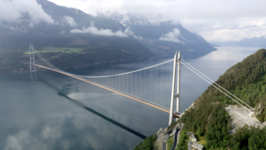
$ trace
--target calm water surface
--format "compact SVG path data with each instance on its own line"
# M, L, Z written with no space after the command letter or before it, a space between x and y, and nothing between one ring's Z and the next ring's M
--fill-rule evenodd
M143 140L135 133L129 132L113 122L117 123L146 136L153 134L160 128L166 128L168 121L168 114L140 103L89 84L54 72L46 71L30 75L30 73L16 74L8 74L0 75L0 149L7 150L56 150L61 149L72 150L95 149L99 150L110 149L119 150L132 149ZM230 67L243 59L260 48L226 47L218 47L218 50L207 55L197 59L185 60L212 79L216 80ZM144 61L121 64L115 64L68 70L73 73L87 75L106 75L119 73L134 70L158 63L173 57L173 55L167 56L154 57ZM207 83L182 65L181 68L181 111L183 111L208 87ZM109 117L109 121L101 117Z

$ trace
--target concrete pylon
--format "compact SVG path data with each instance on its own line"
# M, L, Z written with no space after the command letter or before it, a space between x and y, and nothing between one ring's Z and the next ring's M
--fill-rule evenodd
M33 46L31 43L29 46L30 60L30 72L35 72L36 70L36 66L32 64L35 64L35 57L34 53Z
M179 114L180 108L180 65L181 67L180 63L181 57L180 51L177 56L177 52L174 57L173 74L172 86L171 95L170 114L169 112L169 126L172 123L174 114L174 103L177 103L176 104L176 112L178 112ZM176 76L176 67L178 66L178 73ZM175 98L176 98L176 102L175 102ZM176 78L177 76L177 80ZM176 94L175 92L176 90ZM178 62L178 65L177 64Z
M176 90L176 112L180 113L180 79L181 69L181 65L180 61L181 59L181 55L179 51L177 59L178 68L177 79L176 83L177 81L176 87L177 85Z

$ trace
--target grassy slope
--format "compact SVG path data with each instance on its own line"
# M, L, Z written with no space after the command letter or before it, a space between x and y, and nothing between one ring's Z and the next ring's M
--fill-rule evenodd
M167 150L171 150L172 147L174 143L174 136L170 136L172 137L169 137L166 143L167 145Z
M48 53L52 52L57 53L61 52L64 53L78 53L82 51L82 50L81 48L77 48L61 47L46 47L40 50L37 51L40 53ZM24 53L26 54L30 54L28 50L27 52Z
M61 69L74 67L78 67L90 65L97 63L101 63L105 62L105 63L117 61L124 61L140 59L141 58L151 56L152 54L151 52L140 45L138 46L131 46L130 43L125 43L123 48L119 48L112 46L104 46L98 45L85 48L58 48L60 47L54 48L49 48L40 49L41 55L51 63ZM5 73L23 71L28 71L29 69L28 62L29 64L29 56L27 52L17 51L2 51L0 54L0 73ZM35 55L37 64L42 64L39 59Z

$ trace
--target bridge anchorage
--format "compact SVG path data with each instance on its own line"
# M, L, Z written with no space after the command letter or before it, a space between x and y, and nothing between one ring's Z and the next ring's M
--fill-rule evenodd
M35 72L37 67L59 73L79 80L99 87L110 91L126 97L133 100L155 108L163 111L169 113L169 125L180 116L180 78L181 64L190 70L198 76L207 82L219 91L232 100L250 112L250 117L252 117L254 113L253 108L243 101L209 78L198 70L182 59L180 52L175 54L174 58L161 63L140 69L123 73L111 75L97 76L85 76L73 74L60 69L56 67L48 61L37 51L35 49L31 43L29 47L30 61L30 72ZM38 61L39 65L35 63L35 54L42 61Z

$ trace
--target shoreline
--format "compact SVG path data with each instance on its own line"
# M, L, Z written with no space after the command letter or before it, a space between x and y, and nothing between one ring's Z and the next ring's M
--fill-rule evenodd
M117 63L126 62L139 61L150 57L154 55L150 55L148 56L134 59L122 60L114 60L106 62L106 61L99 62L95 62L91 64L81 65L72 66L67 68L60 68L65 70L70 69L75 69L88 67L93 66L108 64L113 64ZM16 71L1 73L0 71L0 75L5 74L15 74L28 73L31 71L29 70L27 71ZM36 71L38 72L43 71L48 71L44 69L40 69Z

